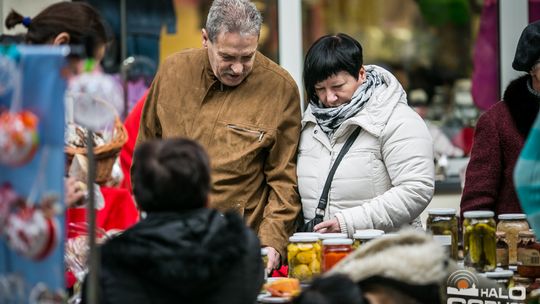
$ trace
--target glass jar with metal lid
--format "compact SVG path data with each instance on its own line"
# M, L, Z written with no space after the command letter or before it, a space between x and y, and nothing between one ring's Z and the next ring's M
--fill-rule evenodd
M509 247L509 265L517 265L517 255L518 233L521 231L528 231L530 227L526 219L526 215L517 213L515 214L502 214L498 215L497 231L502 231L506 233L506 241Z
M353 243L353 249L357 249L357 248L371 240L379 237L385 234L383 230L373 229L365 229L363 230L356 230L354 234L353 235L354 242Z
M325 272L329 270L336 264L345 257L353 251L352 244L353 243L352 239L342 238L332 238L330 239L323 240L323 264L322 271Z
M322 261L322 241L320 237L321 235L321 233L311 232L296 232L292 235L295 236L300 236L317 237L318 239L317 244L319 245L314 247L317 252L319 261Z
M287 247L287 257L289 269L289 273L288 276L292 278L296 278L302 282L309 282L316 276L320 274L320 267L321 263L320 258L320 245L318 244L319 238L312 236L291 236L289 239L289 243Z
M499 271L487 272L484 274L486 278L494 280L499 284L506 288L507 289L513 285L513 275L514 275L513 271L507 270L501 270Z
M540 277L540 243L537 242L535 236L533 232L529 230L530 231L520 231L518 235L519 237L519 241L517 251L518 266L517 270L520 276L525 277L532 278L536 278Z
M428 216L427 220L426 225L427 230L432 232L433 235L447 235L451 237L451 256L454 260L458 260L458 221L456 215L456 210L452 208L436 208L428 210Z
M494 218L494 212L490 211L469 211L464 213L463 227L464 235L463 239L464 247L464 264L466 267L473 268L479 272L493 271L496 267L496 226Z

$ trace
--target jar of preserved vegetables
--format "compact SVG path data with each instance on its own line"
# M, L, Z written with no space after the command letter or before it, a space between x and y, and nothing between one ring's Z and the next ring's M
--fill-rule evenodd
M428 216L426 226L427 230L432 232L433 235L447 235L451 237L451 256L454 260L458 260L458 221L456 215L456 210L451 208L437 208L433 209L428 209Z
M506 241L508 245L509 249L509 265L517 265L517 255L518 233L521 231L528 231L530 227L526 219L526 214L499 214L498 217L499 221L497 225L497 231L502 231L506 233Z
M376 229L366 229L364 230L356 230L353 236L354 241L353 245L353 249L357 249L361 245L366 243L371 240L379 237L383 235L384 235L384 231Z
M287 257L289 269L289 273L288 274L290 278L296 278L302 282L309 282L316 276L320 274L320 269L321 263L320 259L321 253L321 248L317 241L320 240L316 237L302 236L293 236L289 238L289 243L287 247Z
M509 250L508 245L505 239L506 233L502 231L497 231L496 234L497 241L496 246L496 253L497 267L504 268L508 268L509 264Z
M317 244L318 242L318 247L316 248L322 248L322 241L320 237L321 237L321 233L311 232L296 232L292 235L295 236L302 236L315 237L318 239ZM322 255L321 257L322 251L320 250L318 250L318 255L319 253L318 260L321 261L322 261Z
M331 269L337 263L344 258L353 251L352 245L353 241L351 239L341 238L335 238L323 240L323 267L322 271L325 272Z
M536 240L534 233L531 231L522 231L518 233L519 241L517 250L518 262L518 274L523 277L532 278L536 278L540 277L540 244Z
M493 271L496 267L496 226L494 218L494 213L491 211L469 211L464 213L463 227L464 235L463 239L464 245L464 264L466 267L473 268L479 272Z
M513 272L509 270L500 270L502 271L487 272L486 271L485 276L490 279L494 280L499 284L506 288L507 289L513 286Z

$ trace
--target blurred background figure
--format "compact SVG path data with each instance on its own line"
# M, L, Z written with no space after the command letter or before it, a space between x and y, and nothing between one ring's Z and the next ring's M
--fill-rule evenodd
M431 120L426 120L429 108L427 103L428 99L427 93L421 89L418 89L408 92L408 100L409 104L424 120L433 139L434 155L436 160L440 159L442 156L451 157L462 157L464 154L463 150L453 145L449 138L447 136L441 129L441 128L430 121Z

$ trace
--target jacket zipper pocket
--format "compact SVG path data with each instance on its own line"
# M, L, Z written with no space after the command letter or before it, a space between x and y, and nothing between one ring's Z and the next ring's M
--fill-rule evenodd
M264 131L247 129L247 128L240 127L236 125L231 124L227 124L227 127L231 129L233 129L239 131L251 133L257 135L258 135L258 141L261 142L265 133Z

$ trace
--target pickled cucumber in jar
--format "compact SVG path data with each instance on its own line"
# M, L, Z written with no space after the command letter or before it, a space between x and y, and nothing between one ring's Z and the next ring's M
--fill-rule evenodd
M456 215L456 210L452 208L436 208L428 210L428 216L426 224L426 228L434 235L447 235L451 236L451 247L450 254L453 259L456 260L458 259L458 221Z
M469 211L464 213L463 229L464 233L464 264L466 267L473 268L479 272L493 271L496 267L496 226L494 218L494 213L491 211Z
M289 268L289 277L296 278L302 282L308 282L320 274L320 254L321 248L318 242L320 238L313 236L293 236L289 238L289 244L287 247L287 257Z

